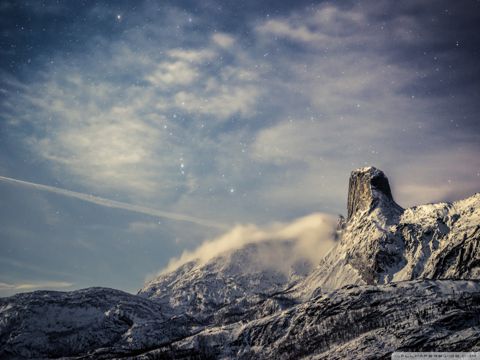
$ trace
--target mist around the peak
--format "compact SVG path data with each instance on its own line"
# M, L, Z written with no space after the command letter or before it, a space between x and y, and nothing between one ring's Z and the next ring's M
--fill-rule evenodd
M278 222L265 226L259 226L251 224L237 225L218 237L205 241L195 249L191 251L184 251L180 257L172 258L167 267L160 272L163 273L170 272L191 261L196 261L201 265L218 256L229 256L235 251L246 247L251 244L255 244L255 250L251 252L244 271L254 268L254 270L267 269L272 269L284 272L290 271L296 264L303 263L312 266L316 265L335 244L336 217L322 213L314 213L288 222Z

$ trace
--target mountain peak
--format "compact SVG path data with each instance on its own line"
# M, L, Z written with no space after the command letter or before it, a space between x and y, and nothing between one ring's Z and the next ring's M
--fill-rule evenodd
M389 204L396 208L401 209L399 205L395 203L391 191L388 179L382 171L372 166L357 169L351 172L349 183L348 200L348 213L347 220L350 220L353 216L359 212L367 210L372 210L382 204Z

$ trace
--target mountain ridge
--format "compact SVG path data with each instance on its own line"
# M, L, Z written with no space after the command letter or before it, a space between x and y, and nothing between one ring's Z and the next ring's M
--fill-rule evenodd
M411 280L419 278L460 279L479 278L480 274L480 210L480 194L478 193L470 197L451 203L428 204L400 210L396 207L392 210L383 206L366 209L361 213L351 218L346 224L339 243L330 251L317 268L309 277L318 287L326 287L332 289L351 284L384 284L394 280Z

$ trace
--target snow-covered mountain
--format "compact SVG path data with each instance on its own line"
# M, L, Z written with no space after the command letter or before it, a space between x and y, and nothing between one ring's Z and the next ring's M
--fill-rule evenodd
M185 358L256 359L285 358L340 359L345 357L362 359L385 358L394 350L480 351L480 194L452 203L432 204L403 209L394 201L388 180L381 170L370 167L352 171L349 188L347 219L340 219L338 241L320 262L292 260L298 241L290 232L280 239L248 243L221 253L208 260L190 260L148 282L136 296L112 289L94 288L70 292L39 291L0 299L0 358L135 358L156 359Z
M214 317L219 321L222 316L224 321L228 322L237 319L233 315L237 313L239 308L244 308L257 303L275 293L281 292L312 272L314 265L307 261L293 263L289 269L281 269L263 264L258 255L275 252L275 260L286 262L294 244L295 240L265 241L259 243L249 244L239 249L228 251L204 263L197 261L191 261L168 273L163 274L147 283L144 288L139 291L139 295L150 299L162 305L171 315L178 314L186 314L203 322L210 322Z
M321 256L305 256L309 251L321 252L333 245L336 234L335 219L324 214L312 214L288 224L277 224L268 229L261 230L249 227L238 227L217 239L210 241L205 246L210 250L219 247L224 250L206 259L195 258L189 261L180 262L177 267L170 271L165 271L145 284L138 294L160 303L169 314L187 314L202 322L219 321L227 323L239 319L239 310L257 304L273 294L282 292L302 280L313 271ZM245 243L239 247L231 245L239 238ZM271 304L271 309L282 308L282 303ZM196 255L201 256L201 251Z
M88 353L94 358L99 358L105 353L107 358L129 353L134 349L146 349L170 342L174 339L180 339L188 335L195 326L191 319L184 316L169 318L164 315L162 307L153 301L117 290L102 288L89 288L72 292L38 291L16 295L6 298L0 298L0 358L45 358L74 357Z
M299 291L310 293L319 288L325 290L338 288L350 284L384 284L394 281L420 279L480 279L480 193L458 202L421 205L404 210L394 202L386 176L377 168L369 167L352 171L348 199L349 208L348 219L343 225L341 240L320 263L316 270L305 279L303 283L298 285Z

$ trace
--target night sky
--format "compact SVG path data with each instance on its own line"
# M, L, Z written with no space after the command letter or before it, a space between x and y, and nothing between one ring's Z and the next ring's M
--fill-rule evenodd
M43 288L67 290L90 286L107 286L134 292L145 279L165 267L169 260L238 224L254 224L261 227L276 221L286 222L314 212L345 214L349 171L364 165L378 166L390 179L394 196L403 207L429 202L457 200L480 191L480 1L340 1L205 1L0 1L0 176L29 181L29 185L0 180L0 296ZM145 211L130 211L133 204ZM35 184L50 186L47 191Z

